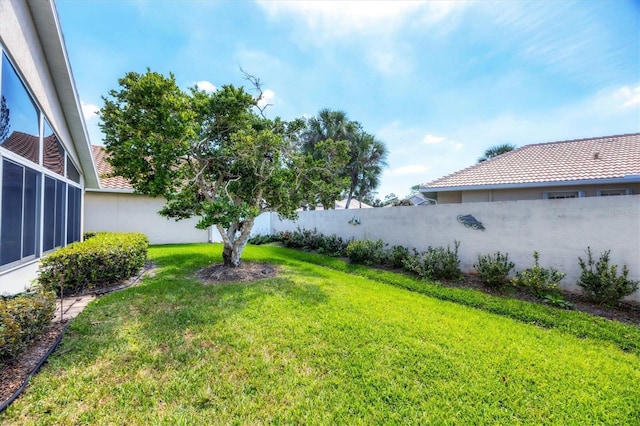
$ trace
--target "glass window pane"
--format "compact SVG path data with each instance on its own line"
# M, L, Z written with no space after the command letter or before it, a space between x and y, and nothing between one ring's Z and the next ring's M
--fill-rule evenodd
M38 199L39 173L25 167L24 200L23 233L23 257L32 256L36 254L36 244L38 232L38 223L37 219L38 215L37 209Z
M17 261L21 259L21 252L22 240L21 236L23 207L22 203L23 183L23 167L5 160L3 161L2 182L2 200L1 205L2 219L0 225L0 265L5 265Z
M65 152L59 140L46 119L45 118L44 123L43 154L43 166L52 171L64 177Z
M15 70L8 60L6 55L2 54L2 77L0 91L0 145L5 148L25 158L37 163L39 158L39 129L38 110Z
M67 178L68 178L77 183L80 183L80 174L77 169L74 165L72 161L67 156Z
M56 204L55 227L55 247L60 247L64 245L65 226L65 222L66 192L66 184L61 181L57 181L56 196Z
M55 218L56 202L55 204L56 196L56 180L45 176L44 193L43 239L43 251L49 251L55 247Z

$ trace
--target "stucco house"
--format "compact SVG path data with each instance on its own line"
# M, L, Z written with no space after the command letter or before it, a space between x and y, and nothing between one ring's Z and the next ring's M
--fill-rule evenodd
M98 179L75 85L55 6L52 0L33 1L1 0L0 5L0 285L0 294L15 294L26 290L36 276L40 258L60 247L82 239L84 193L86 188L98 186Z
M195 227L199 219L194 218L177 221L163 217L157 213L165 205L165 199L160 197L156 198L134 193L133 188L127 179L119 176L113 176L111 165L107 161L108 154L102 146L92 145L92 151L98 172L100 186L87 189L85 205L85 231L141 232L147 235L151 244L187 243L208 242L221 240L216 229L200 230Z
M556 199L611 196L640 194L640 133L628 134L527 145L423 185L420 189L422 193L437 193L438 204L545 199Z

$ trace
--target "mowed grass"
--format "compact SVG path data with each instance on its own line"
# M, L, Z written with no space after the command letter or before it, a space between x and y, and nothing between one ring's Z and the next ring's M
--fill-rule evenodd
M280 265L280 276L248 283L204 285L194 278L195 270L220 259L220 245L152 246L150 256L159 266L158 272L135 287L97 299L71 325L63 343L21 397L0 416L0 424L64 425L69 424L164 424L168 425L253 424L513 424L640 425L640 354L618 342L637 338L635 326L610 329L625 334L617 339L579 337L567 327L540 326L398 287L439 286L388 272L349 268L344 262L271 246L247 247L244 261L267 261ZM535 316L537 306L526 311ZM608 325L594 322L602 330ZM542 309L540 316L552 315Z

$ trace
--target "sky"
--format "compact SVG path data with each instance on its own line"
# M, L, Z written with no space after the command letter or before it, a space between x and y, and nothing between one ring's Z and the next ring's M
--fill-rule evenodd
M487 148L504 143L519 145L640 132L640 0L428 1L320 1L56 0L56 4L75 81L92 144L102 145L98 111L110 89L118 89L118 79L130 71L144 73L148 68L166 75L173 73L179 86L186 90L195 85L209 91L228 83L251 89L241 70L259 78L268 104L267 116L288 119L316 116L322 108L342 111L388 146L388 165L382 176L378 197L393 193L403 198L413 185L426 183L474 164Z

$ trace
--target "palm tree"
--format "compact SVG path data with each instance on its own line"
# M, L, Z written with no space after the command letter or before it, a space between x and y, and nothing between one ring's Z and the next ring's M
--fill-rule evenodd
M517 147L513 144L507 143L503 143L505 144L496 145L489 148L485 151L483 156L479 158L477 162L479 163L498 156L513 150Z
M337 141L343 140L352 141L360 125L356 122L349 121L345 112L341 111L334 111L327 109L322 109L319 113L317 117L312 117L307 120L307 129L303 133L303 151L309 153L313 153L315 146L318 142L330 139Z
M387 160L388 151L385 144L374 136L360 130L352 144L352 157L347 167L347 171L350 181L350 185L345 206L348 210L352 198L355 196L360 200L368 196L378 187L383 169L387 165L386 158Z

